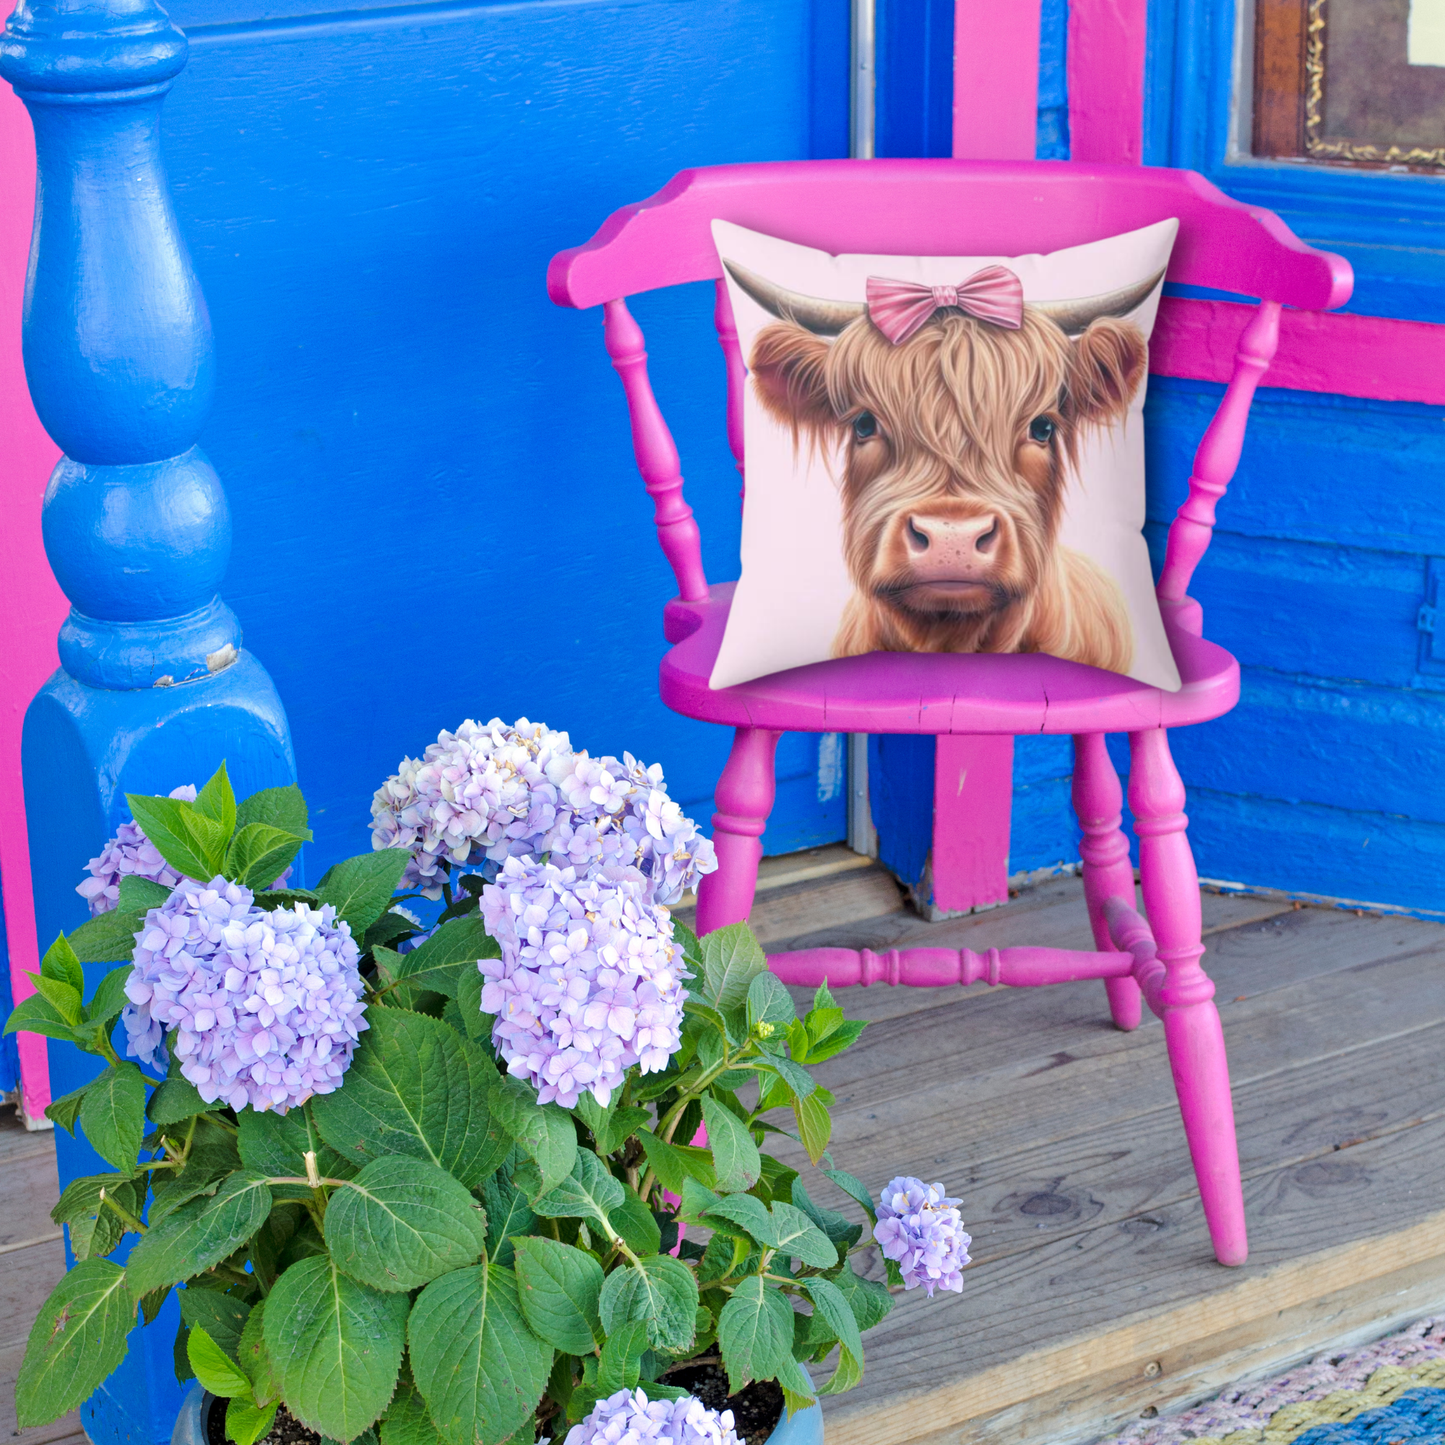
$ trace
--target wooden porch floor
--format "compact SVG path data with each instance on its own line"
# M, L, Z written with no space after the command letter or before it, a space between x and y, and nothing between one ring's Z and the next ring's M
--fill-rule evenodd
M959 1197L975 1244L962 1295L901 1295L892 1317L870 1336L865 1384L826 1405L828 1445L1063 1445L1116 1430L1150 1410L1167 1411L1331 1345L1367 1339L1445 1305L1445 926L1206 893L1207 967L1215 979L1229 1047L1252 1244L1251 1263L1229 1271L1212 1262L1159 1029L1152 1017L1132 1036L1113 1030L1098 983L1029 990L839 990L846 1012L875 1022L857 1047L819 1071L838 1098L833 1156L875 1190L897 1172L941 1180ZM830 943L879 948L924 941L978 949L1012 943L1091 947L1078 880L1046 882L992 913L931 925L904 910L888 876L834 850L770 862L752 921L770 948ZM75 1416L42 1430L15 1430L13 1384L30 1321L64 1264L49 1210L57 1191L50 1137L26 1134L0 1114L0 1443L49 1445L78 1435Z

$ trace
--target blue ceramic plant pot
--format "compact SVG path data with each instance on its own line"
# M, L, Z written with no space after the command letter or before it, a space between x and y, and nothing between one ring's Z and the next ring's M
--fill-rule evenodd
M206 1415L213 1398L196 1383L185 1397L172 1436L172 1445L208 1445L205 1425ZM780 1421L769 1438L768 1445L823 1445L824 1432L821 1406L816 1401L812 1406Z

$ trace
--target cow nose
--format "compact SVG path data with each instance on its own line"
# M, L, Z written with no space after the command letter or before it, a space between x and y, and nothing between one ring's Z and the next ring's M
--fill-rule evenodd
M976 553L986 555L991 551L999 535L998 517L990 514L979 517L953 518L910 515L907 519L906 534L909 549L919 556L933 549L964 556Z

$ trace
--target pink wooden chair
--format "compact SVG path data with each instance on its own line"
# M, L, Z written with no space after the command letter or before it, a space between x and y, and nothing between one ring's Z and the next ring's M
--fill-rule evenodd
M1234 657L1202 638L1202 611L1186 590L1212 535L1215 508L1237 466L1252 396L1276 349L1281 305L1323 310L1346 302L1353 282L1347 262L1304 245L1272 213L1235 203L1194 172L1075 164L901 160L754 164L685 171L652 198L615 212L586 245L556 255L549 270L549 294L561 306L604 306L606 347L626 391L637 463L654 504L658 537L677 578L678 595L665 606L661 697L686 716L734 726L736 740L717 788L713 829L720 867L701 885L697 923L701 933L748 917L753 901L764 829L774 800L774 751L781 731L980 735L1067 733L1075 738L1073 800L1081 825L1085 893L1097 951L897 949L884 955L829 947L771 957L776 974L790 983L953 985L982 979L1018 987L1101 977L1117 1027L1136 1028L1144 1001L1162 1018L1181 1110L1215 1254L1224 1265L1244 1262L1247 1242L1227 1064L1213 986L1203 969L1198 879L1186 833L1185 794L1168 746L1167 729L1219 717L1238 700L1240 671ZM1188 496L1170 530L1158 595L1183 686L1174 694L1101 670L1041 655L874 654L802 667L719 691L707 684L728 614L734 584L708 584L674 445L649 385L643 335L625 305L629 294L706 278L716 280L715 324L728 366L728 441L741 469L744 365L708 224L715 217L832 252L1004 255L1060 249L1171 218L1181 221L1168 279L1262 298L1240 341L1232 378L1197 453ZM1104 745L1109 731L1130 735L1129 799L1139 843L1144 915L1135 910L1135 877L1121 825L1122 792Z

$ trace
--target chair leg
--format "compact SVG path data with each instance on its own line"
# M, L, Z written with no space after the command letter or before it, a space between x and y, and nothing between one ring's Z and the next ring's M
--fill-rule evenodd
M1081 734L1074 738L1075 761L1072 793L1073 805L1084 835L1080 848L1086 901L1096 948L1102 951L1114 951L1103 911L1106 901L1116 896L1135 906L1135 884L1127 839L1122 830L1122 789L1107 752L1103 734ZM1117 1028L1127 1031L1137 1028L1142 1017L1142 998L1138 984L1131 977L1105 980L1112 1018Z
M775 800L775 753L780 732L762 729L738 728L727 764L718 783L715 798L719 810L713 817L713 839L719 867L700 881L696 921L698 935L747 919L751 911L762 853L761 837Z
M1166 973L1159 995L1172 1073L1215 1255L1223 1265L1241 1265L1247 1257L1247 1240L1233 1110L1222 1029L1213 997L1215 988L1199 963L1203 951L1197 871L1186 835L1185 794L1162 728L1132 734L1129 798L1140 846L1140 869L1144 905Z

